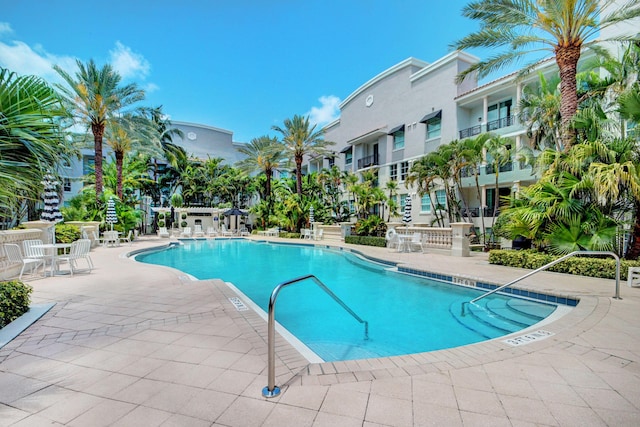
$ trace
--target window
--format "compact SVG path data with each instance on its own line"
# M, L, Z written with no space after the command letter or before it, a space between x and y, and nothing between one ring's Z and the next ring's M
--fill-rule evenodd
M400 210L403 214L405 208L406 202L406 195L399 195L397 196L399 200L398 201L400 206Z
M437 204L439 207L439 209L445 209L446 207L446 195L445 190L437 190L436 193L436 198Z
M421 212L426 213L430 213L431 211L431 199L429 194L426 194L422 196L421 201Z
M345 165L348 165L352 164L353 156L352 151L349 151L345 153Z
M335 164L335 159L334 157L330 157L329 156L328 161L329 168L332 168Z
M435 117L426 122L426 139L431 139L436 138L441 136L441 117Z
M393 149L396 150L404 148L405 140L405 134L403 130L402 130L395 132L393 135L394 142L393 143Z
M390 166L390 179L393 180L397 180L398 165L397 164L393 164L391 165Z
M512 125L513 123L513 119L511 113L512 100L511 99L489 106L487 110L487 130L489 131Z
M63 191L66 192L71 192L71 180L68 178L64 178L63 181Z
M404 181L406 178L408 174L409 166L409 162L407 161L400 163L401 167L401 171L400 169L401 177L401 181Z
M87 175L95 171L95 157L93 156L84 156L83 163L83 175Z

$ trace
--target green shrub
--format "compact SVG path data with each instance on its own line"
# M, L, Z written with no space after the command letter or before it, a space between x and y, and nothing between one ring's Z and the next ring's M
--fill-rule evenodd
M599 258L591 256L589 257L572 257L547 269L556 272L577 275L609 279L615 279L616 261L612 258ZM489 262L492 264L531 269L537 269L559 258L558 256L538 252L534 250L492 250L489 254ZM629 267L640 267L640 261L621 260L620 271L620 279L626 281Z
M183 212L181 215L181 219L184 220L188 219L187 218L187 213Z
M351 235L349 236L345 236L345 243L349 243L354 244L371 246L380 247L386 247L386 240L384 237L366 236L357 236Z
M56 243L71 243L81 238L81 233L80 228L74 225L62 224L57 224L55 227Z
M278 236L278 237L285 238L293 239L300 238L300 233L296 232L285 232L281 231Z
M180 225L181 225L182 228L188 227L186 226L188 225L186 221L182 221Z
M32 287L19 281L6 281L4 282L0 282L0 328L2 328L29 310L30 295L33 290Z
M165 227L165 221L163 220L159 220L158 222L158 226L161 227Z
M368 218L359 220L354 226L355 232L358 236L375 236L379 237L384 236L387 230L387 226L385 222L381 218L376 215L370 215Z

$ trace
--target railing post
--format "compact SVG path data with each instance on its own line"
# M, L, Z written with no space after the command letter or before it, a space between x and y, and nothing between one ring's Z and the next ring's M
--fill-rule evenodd
M469 223L459 223L450 223L452 236L451 247L451 255L459 257L466 257L470 256L470 251L469 240L466 234L474 224Z

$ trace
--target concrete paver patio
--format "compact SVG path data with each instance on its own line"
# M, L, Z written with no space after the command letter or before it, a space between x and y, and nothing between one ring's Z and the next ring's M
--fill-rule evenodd
M447 350L389 358L315 364L310 364L279 335L276 344L277 363L276 377L284 392L271 400L262 397L261 390L267 383L266 321L252 310L238 311L228 298L237 295L221 280L194 281L173 269L137 263L124 255L131 251L167 243L156 238L144 237L129 247L95 249L91 254L96 268L91 274L33 279L33 303L56 302L52 310L0 350L0 426L68 425L73 426L359 426L536 426L640 426L640 289L621 285L621 300L613 299L615 282L544 272L525 280L518 286L581 298L578 306L566 315L540 327L554 335L514 348L499 339ZM484 253L461 259L433 253L399 253L383 248L356 247L357 251L424 270L504 283L524 274L523 270L488 265Z

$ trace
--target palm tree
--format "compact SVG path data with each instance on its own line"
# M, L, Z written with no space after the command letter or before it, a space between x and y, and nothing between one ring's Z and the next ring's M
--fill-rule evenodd
M17 220L19 216L18 211L26 200L34 201L39 199L42 188L40 183L44 174L54 172L59 164L69 161L73 152L61 129L61 122L67 116L60 99L53 88L40 78L35 76L20 76L4 68L0 69L0 215Z
M157 129L154 124L143 116L138 116L131 114L125 114L120 117L115 118L107 123L104 134L106 143L110 146L114 153L116 162L117 178L116 196L122 201L123 196L123 162L126 154L132 151L158 156L161 151L159 136L157 133Z
M282 142L284 150L295 163L296 169L297 194L302 196L302 164L304 155L331 155L331 153L326 147L336 143L324 140L323 135L323 130L315 131L316 125L310 126L309 116L305 117L294 115L293 119L284 119L284 127L273 126L273 129L282 135Z
M553 53L560 73L561 107L561 143L566 151L573 143L574 135L570 127L571 121L578 108L577 85L576 81L577 67L582 51L586 48L598 49L595 38L601 30L634 18L640 16L640 3L636 0L629 0L614 8L614 0L477 0L468 4L462 11L463 16L480 21L480 29L454 43L456 49L505 47L504 51L471 66L458 75L459 82L469 75L476 72L481 77L513 63L528 54L540 51L549 51ZM535 65L535 61L526 65L524 71L530 70Z
M85 65L77 59L78 72L73 77L57 65L53 66L68 85L57 85L65 98L73 115L79 120L90 127L94 138L96 189L96 196L99 200L103 186L103 173L102 169L103 157L103 138L107 122L122 113L124 108L128 107L145 98L145 93L134 84L120 86L121 76L107 63L100 70L92 59Z
M265 193L268 206L268 214L270 214L272 205L271 188L271 182L274 171L280 170L284 165L284 150L276 137L264 136L252 139L249 143L242 147L238 148L238 151L247 157L236 163L236 167L248 174L256 172L262 173L266 176L265 187Z

